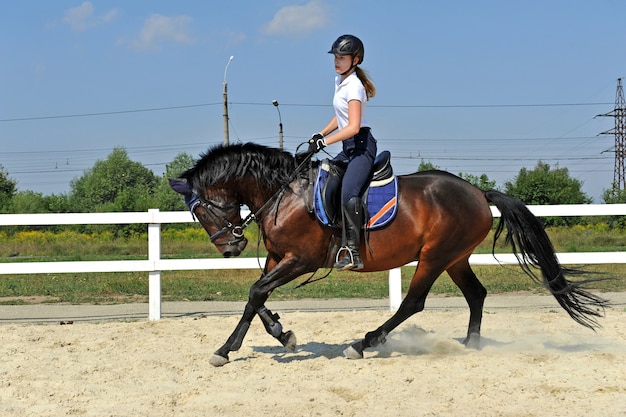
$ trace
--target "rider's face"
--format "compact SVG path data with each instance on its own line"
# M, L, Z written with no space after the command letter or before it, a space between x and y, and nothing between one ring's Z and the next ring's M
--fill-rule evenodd
M355 63L359 58L354 58L349 55L339 55L335 54L334 65L337 74L342 74L350 69L354 59Z

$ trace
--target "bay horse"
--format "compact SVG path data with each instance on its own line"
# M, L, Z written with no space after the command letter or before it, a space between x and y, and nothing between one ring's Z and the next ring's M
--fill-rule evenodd
M602 316L609 302L585 290L582 285L590 281L569 281L565 275L580 272L559 265L553 246L540 222L520 200L495 190L483 191L453 174L436 170L398 176L399 206L396 218L384 228L368 232L367 243L362 238L360 251L364 265L362 272L389 270L414 261L418 263L407 292L397 311L384 323L344 350L344 355L352 359L363 358L364 350L385 342L388 334L412 315L423 310L426 298L435 281L445 270L460 289L471 311L464 345L479 349L483 305L487 292L472 270L468 260L471 253L486 237L492 226L493 219L489 204L495 205L502 215L496 230L493 245L506 227L506 241L512 248L522 269L531 277L544 285L568 314L578 323L592 329L599 326L596 318ZM247 243L243 230L253 221L257 223L267 252L266 262L260 278L252 285L241 319L228 339L215 353L210 362L214 367L229 363L229 353L239 349L254 317L259 316L267 332L289 350L296 350L296 338L292 331L284 331L277 315L264 306L273 290L305 274L332 267L337 249L337 230L320 224L308 208L307 200L311 186L307 170L297 157L285 151L251 143L212 147L190 169L170 181L173 188L184 196L192 211L224 257L238 256ZM241 219L240 208L245 204L252 213L245 219Z

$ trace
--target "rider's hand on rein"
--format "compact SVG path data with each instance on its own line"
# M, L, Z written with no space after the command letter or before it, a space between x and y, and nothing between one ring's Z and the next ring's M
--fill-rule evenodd
M326 141L325 143L324 136L320 133L315 133L309 141L309 147L308 152L315 153L319 152L327 146Z

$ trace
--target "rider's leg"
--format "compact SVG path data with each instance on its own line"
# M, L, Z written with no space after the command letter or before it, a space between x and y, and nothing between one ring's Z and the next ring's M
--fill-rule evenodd
M342 248L340 254L344 256L336 262L334 267L339 270L350 270L348 269L359 270L364 268L363 263L360 257L359 251L361 227L363 223L363 211L360 197L352 197L347 203L343 205L344 217L344 226L346 233L346 248Z

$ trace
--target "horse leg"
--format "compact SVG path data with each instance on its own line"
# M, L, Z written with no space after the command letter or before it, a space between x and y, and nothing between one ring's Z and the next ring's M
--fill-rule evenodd
M299 265L298 258L287 257L277 262L268 256L265 270L260 279L252 285L248 301L244 309L244 313L237 326L224 345L217 350L209 363L214 366L222 366L229 362L228 353L239 349L248 330L251 322L255 315L259 315L267 332L281 342L283 346L293 351L296 347L296 337L292 331L282 332L282 324L278 321L279 317L264 306L265 302L274 289L291 281L306 272L306 267Z
M427 296L434 282L444 270L442 266L432 267L427 261L421 260L420 261L412 279L407 294L394 315L376 330L367 333L363 339L353 344L344 350L344 356L350 359L359 359L363 358L363 351L368 348L377 346L382 343L386 343L386 336L394 329L412 315L423 310Z
M229 337L223 346L218 349L210 361L210 364L214 366L222 366L229 362L229 358L228 353L232 351L237 351L241 346L252 321L257 313L257 309L254 307L249 299L244 308L244 311L240 320L232 334ZM268 273L268 271L275 267L277 263L274 259L267 257L265 267L261 279ZM260 301L262 305L269 297L269 293L264 299Z
M249 301L244 308L244 312L237 326L224 345L217 350L209 362L212 365L217 367L222 366L229 362L228 352L239 350L250 326L252 320L257 313L261 319L267 332L279 340L283 346L292 351L296 349L296 339L295 335L292 331L282 332L282 325L278 321L279 317L278 314L274 314L263 305L257 312Z
M448 268L447 271L453 281L459 288L462 292L468 304L470 311L470 316L467 335L463 343L467 348L480 349L480 334L483 310L484 301L487 295L487 291L477 278L469 264L468 258L465 258Z
M242 317L236 327L223 346L218 349L210 360L210 364L217 367L222 366L229 362L229 358L228 353L232 351L237 351L241 346L244 338L250 326L250 324L256 314L256 310L252 306L250 302L248 302L245 307Z
M250 302L263 323L267 333L277 339L283 346L292 351L295 351L296 345L296 335L291 331L283 332L282 324L279 321L280 316L270 311L264 304L267 299L273 290L291 281L306 272L309 268L302 264L301 260L297 257L291 256L286 256L278 262L274 268L273 268L252 286L250 290Z
M295 351L297 342L295 334L291 331L283 332L282 324L278 321L280 317L279 315L272 312L263 305L257 312L262 321L267 332L275 338L286 348L291 351Z

